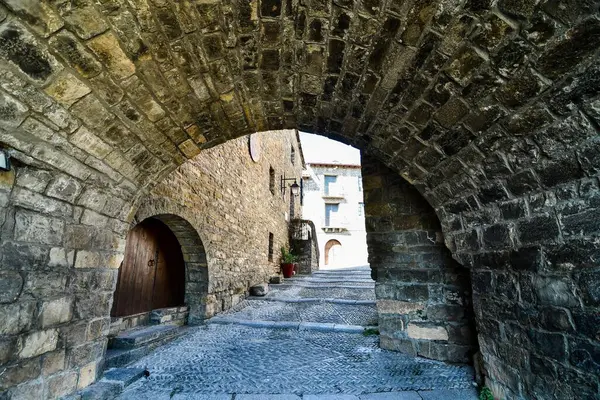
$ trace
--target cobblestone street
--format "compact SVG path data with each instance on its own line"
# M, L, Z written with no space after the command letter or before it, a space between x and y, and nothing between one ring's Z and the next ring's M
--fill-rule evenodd
M365 268L317 272L311 276L288 279L284 285L272 285L267 297L247 299L229 311L211 319L203 326L189 328L189 333L137 362L134 366L148 368L151 377L138 381L121 394L121 399L227 399L246 400L321 399L325 400L388 399L476 399L471 368L412 357L378 348L378 335L363 335L364 328L376 324L377 318L374 296L374 283L369 276L369 269Z

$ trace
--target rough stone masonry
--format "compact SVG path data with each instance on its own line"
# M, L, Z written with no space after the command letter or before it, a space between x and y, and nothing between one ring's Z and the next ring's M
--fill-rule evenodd
M0 198L2 231L2 301L11 322L2 326L2 340L11 342L14 332L29 332L29 322L20 315L34 315L34 301L14 298L36 278L41 295L61 296L67 283L59 272L73 263L73 249L99 252L103 257L80 258L81 276L103 291L84 290L72 308L82 315L91 315L103 303L110 302L113 273L100 272L116 264L123 245L122 239L142 197L169 173L202 150L252 132L286 127L324 134L353 144L410 182L436 211L447 247L455 260L470 270L478 342L484 361L488 384L499 398L579 399L599 397L600 333L599 205L600 28L597 0L307 0L225 0L203 1L139 0L91 0L30 2L3 0L0 9L0 145L11 152L17 167L41 169L22 186L13 186L13 173L2 173ZM56 373L59 355L43 364L23 356L14 373L19 382L36 382L38 375ZM32 354L43 350L61 334L43 323L24 338ZM85 360L104 351L102 341L83 348L73 359L84 376L95 376ZM69 341L80 335L101 338L99 324L85 333L70 331ZM46 322L61 314L50 310L71 307L58 301L47 310ZM39 247L64 248L47 254L26 243L35 239ZM74 374L66 373L49 386L74 381ZM33 269L27 282L14 269ZM106 229L90 228L98 218L106 222ZM38 201L42 185L49 198Z

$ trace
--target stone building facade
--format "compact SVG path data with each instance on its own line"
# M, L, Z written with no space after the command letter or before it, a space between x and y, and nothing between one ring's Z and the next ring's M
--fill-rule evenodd
M322 268L368 265L368 258L364 214L364 206L361 171L361 165L314 163L307 163L307 167L303 174L304 184L304 212L305 218L313 221L315 225L319 247L320 258L319 263Z
M178 168L139 201L131 218L124 215L122 222L102 214L70 205L69 201L82 195L82 185L68 175L54 175L47 169L24 165L15 158L11 172L0 172L2 259L0 273L0 397L19 399L57 398L93 383L100 372L111 321L110 312L118 271L126 244L126 231L148 217L158 218L176 234L186 260L186 303L190 308L190 323L196 323L232 306L246 296L249 286L266 281L279 273L280 246L288 246L288 229L290 206L289 181L284 195L280 189L280 176L300 178L303 165L297 132L289 130L254 134L261 154L257 163L250 158L248 137L237 139L204 152ZM269 259L269 236L271 232L273 256ZM275 188L270 181L270 168L274 171ZM292 147L296 156L293 164L290 155ZM294 197L294 203L299 211L299 197ZM111 204L109 198L104 200L101 207Z
M158 185L141 202L135 220L139 221L155 215L171 214L184 218L198 232L204 248L208 271L208 289L198 300L204 308L197 319L209 317L236 304L246 296L250 286L263 282L268 282L270 277L280 273L280 261L281 247L289 247L289 229L292 201L295 215L301 216L300 197L292 195L289 186L293 181L284 182L285 186L281 191L281 177L300 179L303 167L302 152L296 130L275 131L253 134L260 147L260 159L256 162L251 159L247 137L234 140L206 151L181 166ZM270 169L273 169L275 186L273 192L270 180ZM269 233L273 238L269 257Z
M2 320L12 322L1 326L3 348L29 350L0 352L0 359L16 360L0 377L3 387L24 383L20 390L39 393L42 375L48 391L91 382L103 350L107 310L130 223L145 195L175 169L205 149L248 134L269 129L295 128L348 142L406 179L434 209L452 257L470 270L478 340L483 357L487 381L498 398L578 399L599 397L599 254L600 88L600 4L594 0L475 0L379 1L220 0L205 2L158 0L51 2L4 0L0 6L0 147L10 152L17 172L2 173L0 188ZM62 329L52 327L71 313L79 323ZM59 341L72 347L68 354L50 351ZM74 369L61 370L64 360Z

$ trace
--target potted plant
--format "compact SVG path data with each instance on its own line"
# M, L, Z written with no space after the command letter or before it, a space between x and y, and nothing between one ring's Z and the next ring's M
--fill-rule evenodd
M281 268L283 272L284 278L291 278L294 273L294 263L297 257L290 252L283 246L281 249L282 258L281 256Z

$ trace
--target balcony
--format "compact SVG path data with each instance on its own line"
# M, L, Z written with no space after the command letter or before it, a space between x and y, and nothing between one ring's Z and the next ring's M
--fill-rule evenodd
M328 221L325 217L321 221L321 227L325 233L343 232L349 230L350 223L347 218L339 218L331 217Z

